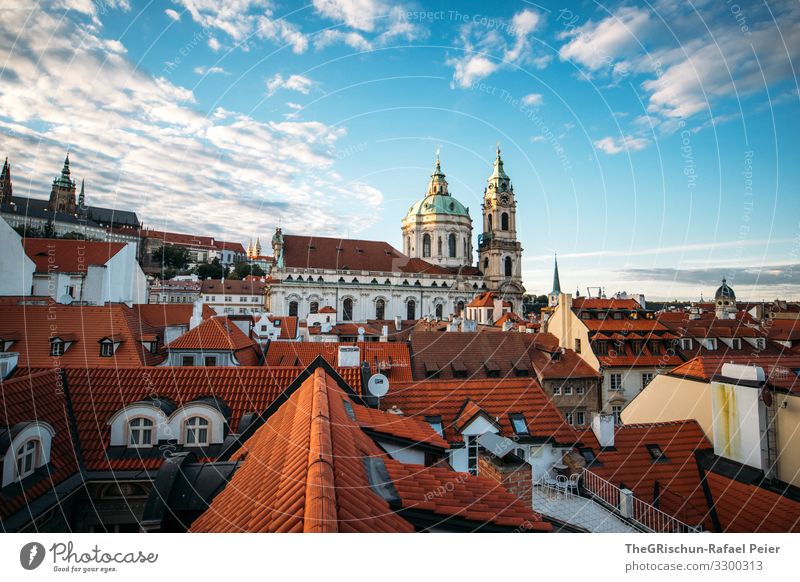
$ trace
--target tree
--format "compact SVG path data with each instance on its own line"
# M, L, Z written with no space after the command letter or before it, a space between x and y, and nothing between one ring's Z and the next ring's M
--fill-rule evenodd
M183 247L172 245L163 245L152 252L152 259L158 263L164 268L170 268L176 270L184 269L188 266L189 260L189 250Z
M221 279L226 272L220 263L218 258L214 258L211 263L204 263L197 266L197 274L200 279Z
M265 275L264 270L257 264L251 264L244 262L238 262L229 275L229 279L243 279L250 275L261 277Z

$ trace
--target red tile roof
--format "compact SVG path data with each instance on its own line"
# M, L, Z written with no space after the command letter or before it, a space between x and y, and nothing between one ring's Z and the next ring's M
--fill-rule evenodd
M376 490L376 486L394 487L402 509L425 510L444 519L455 516L474 521L546 531L550 528L536 514L491 481L442 469L402 464L386 456L349 416L343 402L350 398L323 369L317 368L313 373L243 446L231 459L244 461L226 488L214 499L209 508L190 528L196 532L409 532L414 528ZM366 459L385 465L390 482L371 483L364 465ZM360 405L350 402L354 409Z
M637 310L641 309L641 305L635 299L606 299L600 298L576 297L572 299L572 308L575 310Z
M452 274L454 270L437 266L420 259L408 257L386 242L348 239L288 235L284 235L284 266L288 268L364 271L397 272L412 274ZM472 274L466 272L462 268L462 274Z
M466 307L475 308L479 308L494 307L494 302L496 298L496 294L492 292L484 292L474 297L472 301Z
M701 486L700 475L695 458L695 451L712 447L698 424L693 420L635 425L624 425L616 427L614 449L601 450L592 430L585 431L581 437L585 445L592 448L600 464L594 464L588 469L617 486L623 485L632 490L637 497L652 504L654 500L655 482L659 484L660 494L658 505L661 510L690 525L704 524L710 528L707 518L707 506ZM668 462L655 462L646 448L650 444L658 445L666 456Z
M167 350L181 350L232 351L240 365L248 366L257 365L261 359L261 350L258 344L246 335L232 322L225 316L217 316L204 321L197 326L174 340L167 346Z
M295 340L298 336L299 317L293 316L273 316L271 315L267 317L273 324L278 321L280 330L279 339L284 340Z
M450 442L460 442L462 438L457 431L457 420L466 401L471 401L499 424L503 436L516 438L508 414L520 413L525 416L531 436L537 438L552 438L560 444L570 445L578 441L578 434L565 421L534 378L491 378L479 380L428 380L405 383L392 383L389 392L381 401L381 408L388 409L395 406L408 416L441 416L445 431L445 438Z
M263 295L266 285L266 281L261 279L253 281L207 279L202 282L202 295Z
M10 497L0 494L0 521L29 504L78 471L78 459L71 436L60 374L53 370L44 370L29 375L0 382L0 427L12 428L19 423L38 421L51 425L55 432L51 446L51 474L25 489L23 493Z
M279 365L308 366L320 355L333 366L338 366L338 346L358 346L360 350L360 359L369 363L373 372L383 372L391 382L399 381L406 382L412 380L410 358L408 346L402 343L390 342L272 342L267 349L266 358L267 365L274 366Z
M236 253L245 254L245 250L241 243L221 241L212 237L204 236L143 229L138 233L142 239L146 238L155 239L165 243L191 247L202 247L213 248L219 250L229 250Z
M719 474L709 471L706 477L722 531L729 533L800 533L800 502L766 489L754 485L743 483Z
M27 255L35 262L37 272L58 272L69 273L86 272L89 266L104 265L127 245L123 243L102 242L62 239L27 238L22 241Z
M13 306L0 306L0 337L9 334L17 334L19 338L8 351L20 352L18 366L27 368L82 367L110 367L148 365L154 365L163 361L163 351L152 355L148 345L142 344L140 340L149 341L151 336L160 332L138 318L135 311L123 304L107 304L103 306L68 306L64 305L40 306L21 305ZM61 357L50 356L50 337L64 337L71 336L74 342ZM120 342L112 357L101 357L99 340L110 337Z
M157 469L163 460L161 454L154 457L106 459L106 452L111 431L107 423L116 413L128 405L154 396L174 402L178 406L205 397L215 397L225 403L231 412L228 422L231 432L236 432L242 415L248 412L262 413L304 369L297 367L171 367L68 370L67 375L84 456L89 470L130 470ZM359 377L349 378L345 375L346 380L360 381Z
M582 378L600 378L601 375L576 353L570 349L555 348L551 350L543 349L535 349L530 352L534 369L540 380L551 379ZM551 334L538 334L542 336Z
M800 341L800 320L797 319L793 320L771 319L768 324L764 326L769 339L777 341Z
M194 304L179 304L162 303L158 304L136 304L131 307L136 317L151 327L160 328L164 328L168 326L189 326L193 312ZM203 303L202 308L202 316L204 320L214 316L217 313L209 306Z
M698 356L668 372L672 376L708 382L716 375L721 374L723 365L729 363L758 366L763 368L769 384L776 388L800 394L800 379L797 372L800 368L800 355L790 352L783 356L777 356L754 354L715 356Z

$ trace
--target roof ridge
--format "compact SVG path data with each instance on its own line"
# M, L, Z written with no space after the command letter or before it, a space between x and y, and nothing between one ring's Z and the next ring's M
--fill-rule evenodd
M305 495L304 533L325 533L338 531L338 526L334 471L332 451L333 444L330 417L330 405L328 393L327 378L322 368L316 368L312 377L314 391L311 410L311 423L309 439L308 462Z

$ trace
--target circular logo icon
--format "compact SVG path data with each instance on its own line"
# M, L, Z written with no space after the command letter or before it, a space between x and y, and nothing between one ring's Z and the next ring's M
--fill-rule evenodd
M23 546L20 552L20 562L23 568L27 570L34 570L42 564L46 554L44 546L37 542L30 542Z

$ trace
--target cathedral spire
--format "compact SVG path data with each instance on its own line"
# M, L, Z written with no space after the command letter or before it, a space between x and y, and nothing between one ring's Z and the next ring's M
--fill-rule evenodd
M494 168L493 173L490 179L497 178L507 180L509 179L508 175L505 172L503 166L503 161L501 157L501 151L498 143L496 150L496 158L494 162Z
M84 208L85 206L85 181L86 180L82 179L80 191L78 199L78 204L79 208Z
M67 152L65 159L64 165L61 173L62 177L70 178L70 170L69 153Z
M558 295L561 293L560 280L558 268L557 257L556 253L554 260L554 269L553 284L553 288L550 295Z
M0 203L5 204L10 204L12 201L12 197L13 193L11 177L11 167L6 156L0 177Z

